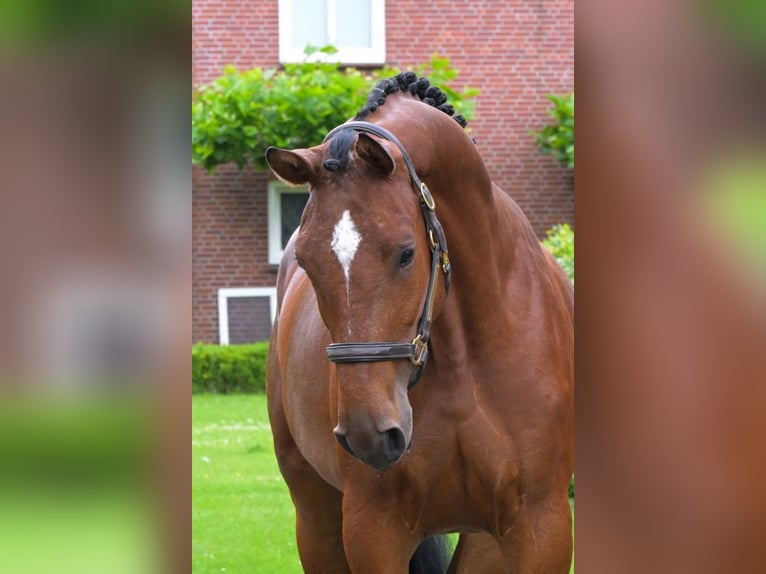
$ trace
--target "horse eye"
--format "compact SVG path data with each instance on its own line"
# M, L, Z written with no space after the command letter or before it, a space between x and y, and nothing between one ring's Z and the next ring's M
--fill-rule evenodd
M297 263L300 268L304 268L304 265L302 259L297 256L296 255L295 259Z
M400 268L404 268L411 264L413 260L414 256L414 249L408 248L403 250L400 256L399 265Z

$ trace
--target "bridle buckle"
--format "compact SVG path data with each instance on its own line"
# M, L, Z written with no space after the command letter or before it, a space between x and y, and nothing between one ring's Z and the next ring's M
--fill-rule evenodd
M419 333L415 338L412 343L414 347L414 356L410 359L413 365L418 366L422 366L425 362L427 358L428 352L428 344L426 340L425 342Z
M435 211L435 202L433 197L430 191L425 182L420 182L420 194L423 201L426 207L431 211Z

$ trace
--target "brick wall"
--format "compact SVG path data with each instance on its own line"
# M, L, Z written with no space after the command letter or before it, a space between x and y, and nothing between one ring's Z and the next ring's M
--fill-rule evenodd
M278 0L192 0L192 40L193 44L192 65L192 79L195 86L212 80L219 75L225 65L232 64L241 69L245 69L255 66L265 66L272 67L278 65Z
M466 3L444 1L386 0L386 45L388 64L402 68L428 61L434 51L448 57L461 72L456 84L479 87L475 120L469 124L494 180L521 205L540 236L553 224L563 221L573 222L573 179L570 171L538 152L528 132L549 122L547 93L567 93L574 87L574 4L572 0L544 0L534 3L517 0L476 0ZM225 287L273 286L276 275L267 262L267 174L240 173L228 166L217 170L213 178L197 167L193 171L194 220L193 225L194 280L193 291L193 341L217 342L217 288ZM223 0L193 0L193 81L195 85L213 80L227 63L245 69L254 66L275 67L278 63L278 4L275 0L263 1Z
M573 222L573 182L570 173L548 156L541 156L528 133L549 122L547 93L568 93L574 86L574 4L572 0L546 0L535 2L512 0L478 0L467 3L441 1L387 0L387 43L389 64L402 67L429 60L434 51L447 56L460 72L456 86L469 85L482 90L477 99L476 118L469 125L495 182L520 204L541 236L552 225L561 221Z
M269 177L267 173L256 173L248 169L238 172L235 166L224 166L217 169L214 176L195 166L193 170L193 210L192 233L193 269L192 303L193 317L192 341L218 342L217 292L219 288L238 287L273 286L276 280L276 269L268 264L267 211L267 195L265 191Z

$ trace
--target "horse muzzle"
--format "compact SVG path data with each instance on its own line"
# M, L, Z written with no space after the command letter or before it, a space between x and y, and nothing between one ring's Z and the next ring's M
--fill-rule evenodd
M375 427L354 432L348 432L339 424L333 431L341 447L354 457L378 470L385 470L400 460L411 445L411 439L407 438L403 429L396 424L383 431L378 431Z

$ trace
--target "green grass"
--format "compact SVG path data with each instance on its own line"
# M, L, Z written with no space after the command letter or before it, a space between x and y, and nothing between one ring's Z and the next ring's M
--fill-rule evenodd
M570 505L572 512L572 531L573 543L574 541L574 525L575 527L574 520L574 499L570 497ZM570 574L574 574L574 548L573 546L573 551L572 560L570 568Z
M286 485L279 472L274 454L264 395L214 395L203 394L192 396L192 568L193 574L250 573L298 574L302 572L295 543L294 511Z
M294 511L286 485L279 472L274 454L264 395L197 395L192 397L192 568L194 574L249 573L302 573L296 547L294 529Z

